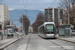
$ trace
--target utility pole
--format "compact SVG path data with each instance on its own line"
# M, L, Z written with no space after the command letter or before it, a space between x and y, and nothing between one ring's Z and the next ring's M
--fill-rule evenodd
M48 10L48 22L50 22L49 11L49 7Z
M58 22L60 26L60 7L58 7Z
M45 21L45 16L43 16L43 24Z
M23 24L24 26L23 22L24 24L23 19L24 21L23 16L22 14L22 36L23 38L24 31L23 27L24 29Z
M53 7L52 10L53 22L55 22L54 19L55 21L54 16L54 12L55 14L54 9Z
M69 11L68 14L68 24L70 24L70 20Z

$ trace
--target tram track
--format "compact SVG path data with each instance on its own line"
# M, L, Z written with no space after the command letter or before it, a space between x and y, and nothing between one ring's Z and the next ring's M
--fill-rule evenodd
M56 45L58 46L56 47L60 47L65 50L69 50L67 49L66 49L62 46L50 40L47 40L50 42Z
M28 46L31 36L30 34L28 41L27 40L26 50L28 49Z
M67 42L74 44L75 44L75 42L70 41L61 39L59 38L56 39L61 40Z

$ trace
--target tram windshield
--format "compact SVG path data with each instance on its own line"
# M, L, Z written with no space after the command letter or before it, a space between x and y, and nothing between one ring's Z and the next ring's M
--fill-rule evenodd
M46 27L46 32L54 32L54 25L47 24Z

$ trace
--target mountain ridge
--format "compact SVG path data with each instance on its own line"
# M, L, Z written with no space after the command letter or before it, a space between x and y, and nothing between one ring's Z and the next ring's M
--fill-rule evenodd
M44 12L39 10L31 10L19 9L15 9L13 10L9 10L9 20L10 20L15 24L18 26L21 26L21 22L20 24L19 19L21 18L22 14L26 15L29 19L30 20L30 24L31 24L35 21L37 16L39 12L42 12L44 15ZM26 12L25 13L25 11L26 11ZM33 19L34 19L34 20L33 21Z

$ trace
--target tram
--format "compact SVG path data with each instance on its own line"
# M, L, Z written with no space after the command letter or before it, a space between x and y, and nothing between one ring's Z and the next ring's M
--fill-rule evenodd
M56 27L54 22L45 22L45 23L38 27L38 35L44 38L55 38L56 32Z

